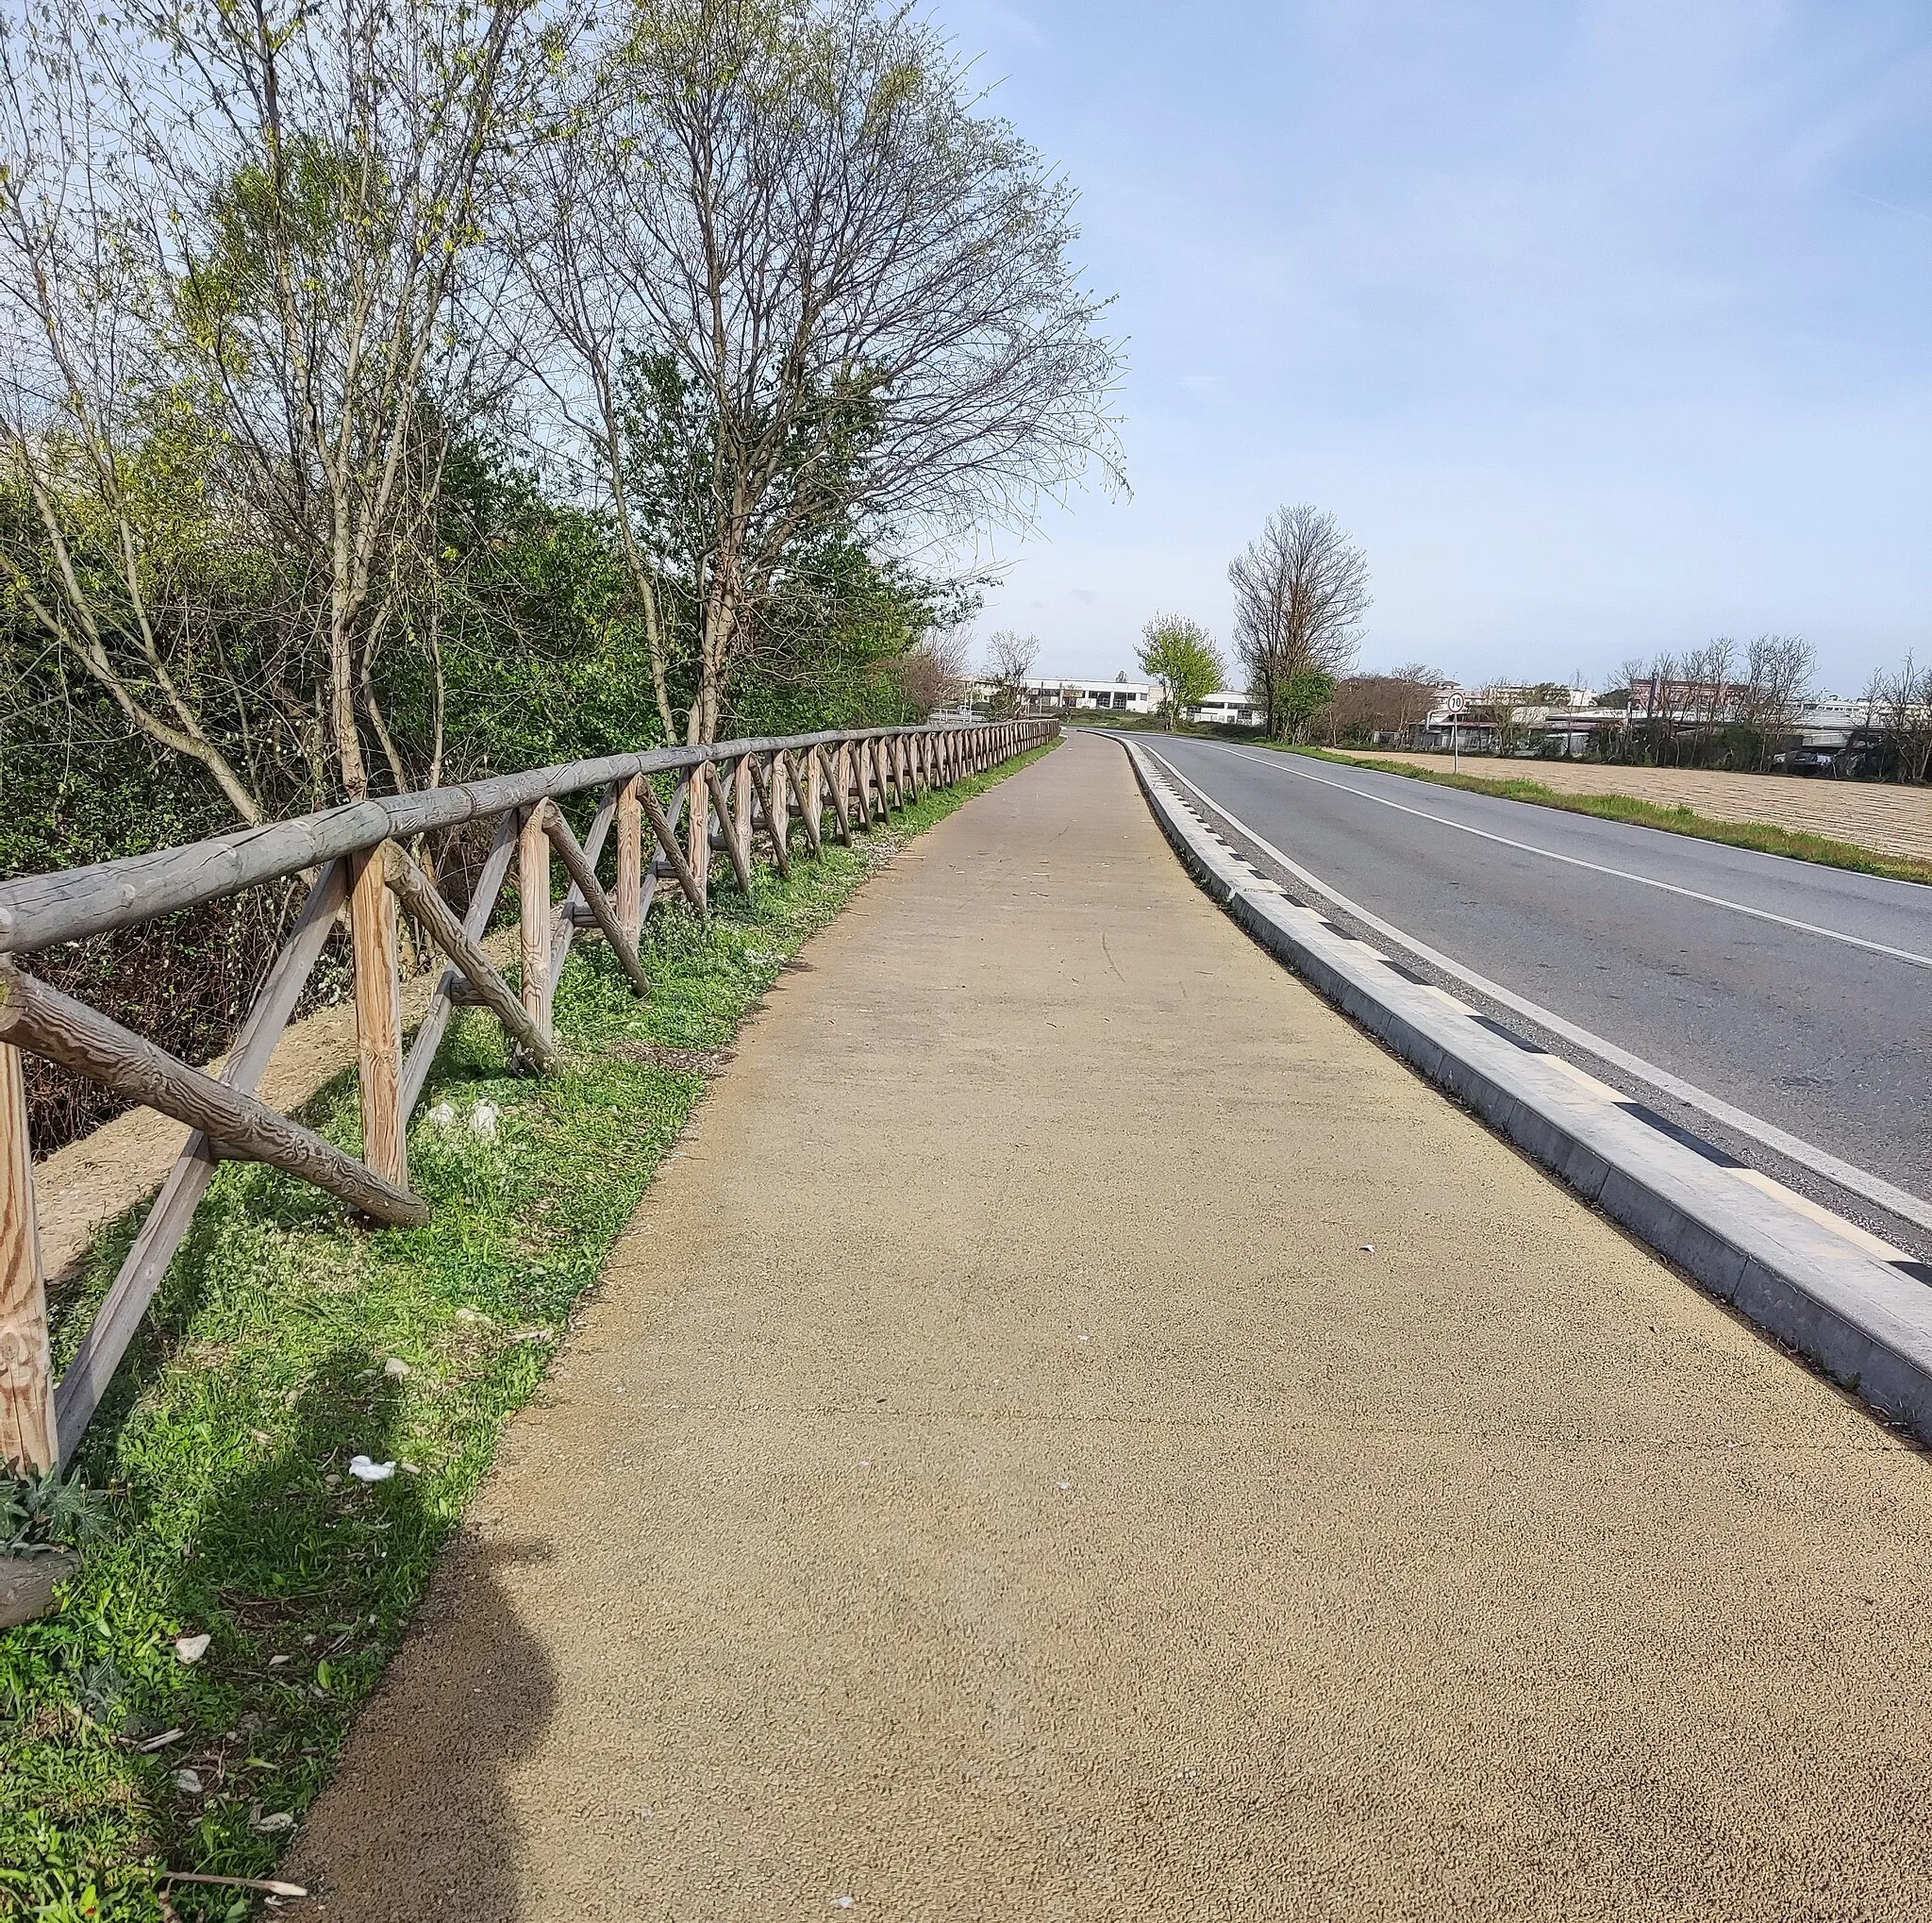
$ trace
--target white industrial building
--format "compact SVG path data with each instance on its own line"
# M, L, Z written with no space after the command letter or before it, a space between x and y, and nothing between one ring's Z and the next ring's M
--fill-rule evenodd
M1151 717L1160 710L1161 693L1158 683L1057 677L1027 677L1020 683L1024 711L1032 714L1057 714L1075 711L1128 713ZM1223 690L1186 711L1187 720L1243 727L1260 727L1264 718L1261 711L1247 694ZM995 691L991 683L974 691L979 700L989 699Z
M1048 677L1028 677L1021 682L1023 706L1028 713L1054 713L1080 708L1152 715L1159 706L1159 690L1155 684L1114 680L1091 680Z
M1222 690L1187 711L1187 719L1193 722L1258 728L1265 725L1265 711L1249 694Z

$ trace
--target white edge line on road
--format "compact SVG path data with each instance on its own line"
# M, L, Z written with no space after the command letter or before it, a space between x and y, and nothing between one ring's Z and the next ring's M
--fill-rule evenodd
M1932 957L1856 936L1655 878L1557 852L1402 803L1366 789L1320 776L1295 764L1292 758L1281 755L1260 755L1217 743L1201 744L1232 757L1253 761L1443 827L1541 858L1661 891L1872 952L1919 967L1932 969Z
M1179 785L1309 889L1356 920L1490 999L1515 1012L1572 1044L1894 1215L1932 1231L1932 1205L1875 1176L1742 1111L1471 970L1358 906L1275 847L1181 774L1165 757L1151 748L1143 750Z

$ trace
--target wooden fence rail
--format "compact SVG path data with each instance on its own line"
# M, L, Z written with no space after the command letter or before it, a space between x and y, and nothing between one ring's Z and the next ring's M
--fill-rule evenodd
M829 831L843 843L928 790L989 769L1052 738L1057 723L1017 721L752 740L612 757L364 802L106 864L0 882L0 1464L36 1472L72 1458L222 1160L258 1160L314 1183L372 1221L409 1227L430 1213L409 1184L407 1129L456 1007L478 1005L500 1020L523 1066L540 1071L557 1059L551 1018L556 986L577 932L599 933L639 996L650 993L639 941L660 882L706 914L712 853L723 853L744 889L761 854L789 876L796 831L815 855ZM188 1125L186 1142L69 1366L57 1383L52 1373L21 1052L38 1055ZM17 958L291 877L308 878L308 898L217 1075L197 1069L36 978ZM254 1093L334 927L345 921L350 938L363 1151L358 1161L273 1109ZM423 848L425 836L493 818L495 835L461 918L441 894ZM401 1019L399 912L407 912L446 962L406 1055ZM482 947L513 863L517 869L519 981L513 989ZM581 843L558 803L590 793L598 800ZM560 902L553 900L552 856L569 883ZM613 883L599 878L614 828Z

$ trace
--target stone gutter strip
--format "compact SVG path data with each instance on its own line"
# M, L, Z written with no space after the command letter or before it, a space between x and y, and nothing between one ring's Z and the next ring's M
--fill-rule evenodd
M1187 867L1244 930L1368 1031L1576 1191L1747 1318L1923 1442L1932 1444L1932 1267L1914 1261L1851 1223L1796 1195L1431 985L1415 981L1392 960L1288 896L1217 838L1134 742L1121 740L1156 819Z

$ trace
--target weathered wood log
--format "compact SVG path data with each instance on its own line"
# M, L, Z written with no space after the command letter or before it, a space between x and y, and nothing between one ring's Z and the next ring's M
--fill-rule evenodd
M808 758L808 769L803 778L790 750L781 755L787 773L790 791L798 797L798 812L814 858L822 854L823 846L819 818L821 796L815 763Z
M543 829L542 815L549 802L541 799L523 811L518 841L521 997L525 1012L548 1040L549 989L551 949L550 843Z
M406 1119L401 1107L401 1011L397 915L394 896L387 887L381 846L349 857L350 895L349 910L354 975L353 994L359 1065L358 1095L362 1122L364 1163L375 1173L402 1191L408 1185Z
M33 1476L57 1465L58 1450L44 1279L41 1257L23 1062L17 1047L0 1043L0 1469Z
M563 899L553 916L553 933L547 989L547 1005L554 1006L556 992L580 925L572 911L575 906L586 906L581 890L572 878ZM581 845L593 874L615 814L621 783L607 786Z
M406 1117L414 1114L455 1007L458 985L468 988L464 976L452 964L444 969L413 1041L404 1068L402 1100ZM506 811L500 820L491 847L474 888L462 923L466 935L479 943L487 930L517 847L519 824L515 811Z
M689 796L684 830L687 864L694 878L708 913L710 852L711 790L701 770L693 768L688 779Z
M154 1294L192 1222L193 1214L219 1164L209 1138L197 1129L191 1132L55 1393L60 1462L69 1462L139 1327ZM331 861L316 878L287 943L272 966L223 1066L220 1078L237 1090L251 1094L260 1079L347 898L346 862Z
M752 875L745 850L739 840L732 803L714 764L708 762L703 771L711 797L715 803L721 830L725 836L727 852L740 885L748 897L752 892Z
M647 783L641 783L639 790L639 800L662 855L675 876L690 906L702 917L708 911L704 891L683 852L677 835L653 788ZM691 803L692 811L696 812L697 805L694 799Z
M852 819L848 809L845 789L843 745L834 748L828 755L823 748L815 747L812 751L824 774L827 798L831 804L841 841L849 845L853 838Z
M641 937L643 911L641 840L642 812L638 795L642 777L633 776L619 788L617 820L618 845L616 880L613 902L621 928L634 947Z
M741 754L840 743L851 737L830 732L624 754L346 805L293 820L238 830L199 843L90 866L0 881L0 952L18 953L136 924L374 847L391 838L409 844L416 837L532 805L536 800L572 795L641 774L686 771L710 761L735 761Z
M846 781L852 791L854 811L863 827L869 831L873 826L874 818L871 804L868 761L864 741L841 744Z
M752 826L756 773L753 757L746 755L739 758L734 767L731 779L732 810L735 831L748 868L756 861Z
M555 803L544 806L543 828L576 887L640 997L649 997L650 984L635 949L622 927L614 907L596 878L591 863Z
M768 762L767 779L762 797L766 828L772 844L774 861L782 878L790 878L791 868L789 848L791 811L789 800L786 795L786 772L782 757L774 752Z
M391 843L381 851L387 884L423 925L429 937L461 973L482 1005L491 1010L541 1067L554 1066L558 1054L549 1038L542 1034L521 1002L415 861L398 845Z
M124 1027L26 974L8 959L0 958L0 1038L205 1132L223 1156L264 1162L323 1189L362 1212L391 1226L417 1227L428 1220L428 1204L251 1095L186 1065Z

